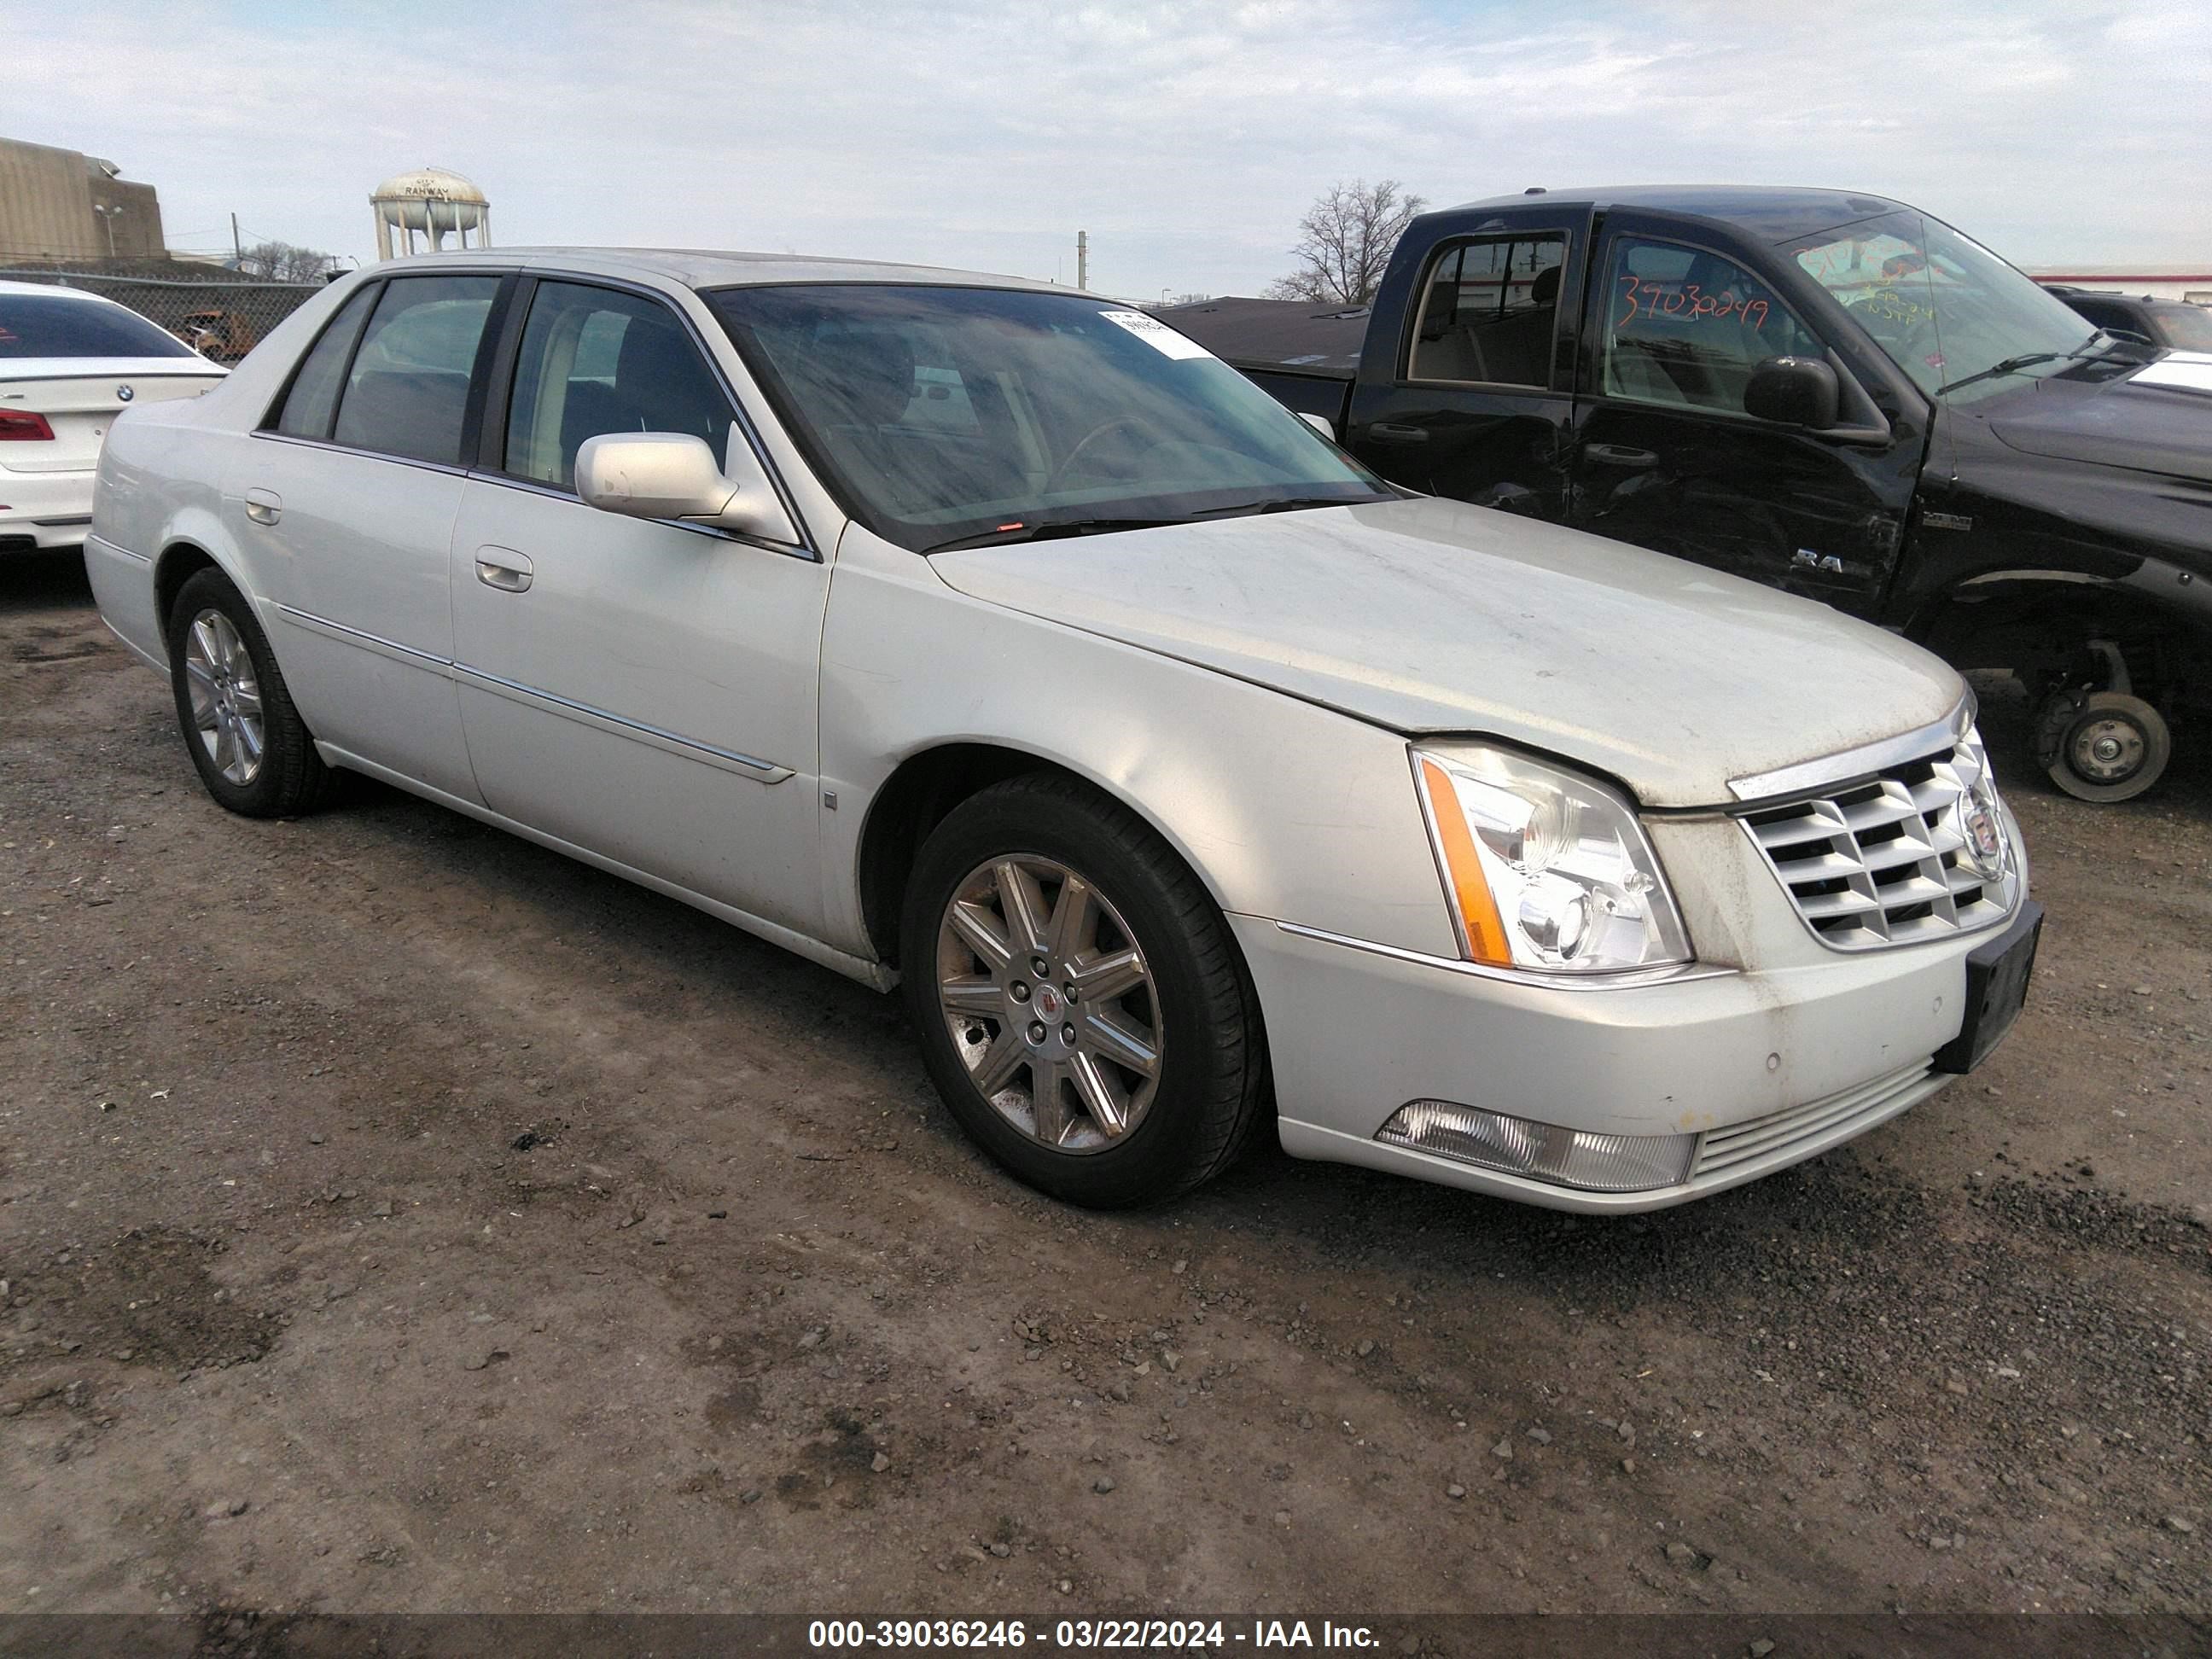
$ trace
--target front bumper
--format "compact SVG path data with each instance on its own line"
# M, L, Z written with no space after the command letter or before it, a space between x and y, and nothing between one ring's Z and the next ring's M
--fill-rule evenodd
M15 471L0 468L0 550L63 550L82 546L86 538L92 513L94 471L89 470L52 472Z
M1968 956L1988 933L1870 953L1814 952L1770 969L1691 969L1675 977L1603 988L1540 984L1238 915L1230 917L1254 978L1269 1032L1283 1146L1294 1156L1353 1163L1559 1209L1591 1213L1661 1208L1739 1185L1845 1141L1926 1099L1950 1079L1931 1069L1931 1058L1959 1033L1966 1011ZM1699 1136L1689 1176L1678 1185L1626 1193L1591 1192L1485 1169L1374 1139L1399 1108L1417 1098L1442 1100L1598 1134Z

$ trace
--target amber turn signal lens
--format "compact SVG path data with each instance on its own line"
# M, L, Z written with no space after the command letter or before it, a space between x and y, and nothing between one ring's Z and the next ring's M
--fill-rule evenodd
M1424 783L1470 960L1500 967L1511 967L1514 959L1508 937L1455 790L1449 775L1433 761L1422 757L1420 763Z

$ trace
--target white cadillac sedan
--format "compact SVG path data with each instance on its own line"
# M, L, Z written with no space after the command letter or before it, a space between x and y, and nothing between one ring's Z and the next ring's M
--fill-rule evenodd
M1928 653L1815 605L1641 550L1389 488L1225 365L1149 316L1051 285L923 269L766 256L546 250L445 255L377 266L315 298L208 397L132 410L101 457L88 568L110 625L171 684L187 749L215 799L246 815L301 812L339 769L368 774L677 897L908 1001L927 1066L954 1115L997 1160L1044 1190L1091 1206L1154 1201L1206 1180L1267 1123L1290 1149L1569 1210L1637 1210L1683 1201L1808 1158L1915 1105L1990 1052L2023 1001L2041 916L1957 676Z
M105 434L117 415L131 405L198 396L228 373L151 322L114 301L80 290L42 283L0 280L0 554L79 547L89 523L94 470Z

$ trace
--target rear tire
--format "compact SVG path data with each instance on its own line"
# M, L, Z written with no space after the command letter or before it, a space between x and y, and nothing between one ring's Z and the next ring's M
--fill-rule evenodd
M1249 1141L1267 1100L1266 1047L1257 1001L1223 918L1200 883L1159 836L1127 809L1073 780L1030 775L990 787L955 808L927 838L909 882L901 933L903 990L930 1074L955 1117L994 1159L1029 1184L1073 1204L1112 1209L1164 1201L1200 1184L1229 1165Z
M2053 782L2072 797L2097 805L2130 799L2149 790L2163 775L2172 757L2172 738L2166 720L2152 704L2125 692L2101 691L2086 695L2061 691L2045 705L2039 726L2037 752Z
M328 796L332 775L314 749L313 738L291 701L281 672L252 606L221 571L205 568L183 583L167 620L167 636L173 694L187 750L209 793L227 810L251 817L289 817L311 810Z

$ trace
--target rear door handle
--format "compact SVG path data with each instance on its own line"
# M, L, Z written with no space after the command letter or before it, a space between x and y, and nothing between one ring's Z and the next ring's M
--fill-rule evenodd
M1382 422L1371 422L1367 429L1371 436L1388 441L1401 442L1426 442L1431 434L1424 427Z
M265 526L276 524L281 516L283 505L281 496L265 489L252 488L246 491L244 496L244 509L247 517L253 522Z
M1639 469L1650 468L1657 465L1660 457L1653 451L1601 443L1586 445L1584 453L1591 459L1614 465Z
M503 592L520 593L531 586L533 572L532 563L526 556L513 550L488 545L478 549L475 562L477 579L482 584Z

